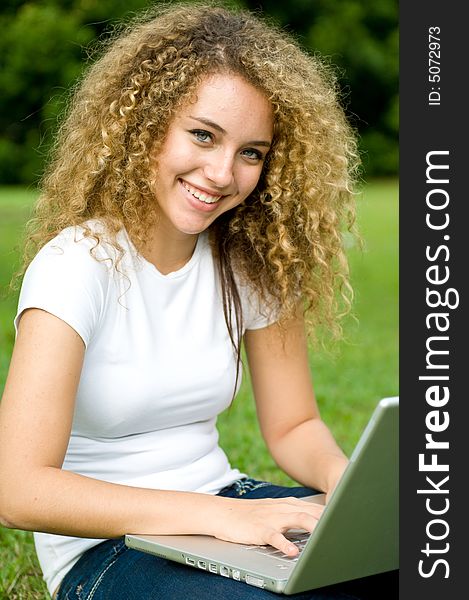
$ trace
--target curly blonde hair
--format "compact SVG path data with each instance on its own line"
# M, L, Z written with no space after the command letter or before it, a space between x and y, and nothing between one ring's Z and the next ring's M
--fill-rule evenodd
M234 300L239 327L239 299L234 281L234 271L254 288L264 302L276 304L281 322L295 315L302 300L309 325L325 324L331 332L340 333L338 314L348 310L352 296L341 230L353 227L353 191L358 163L355 137L340 105L337 85L333 70L322 60L305 52L290 35L246 11L223 7L212 2L195 3L159 4L107 41L102 57L90 67L76 90L58 136L48 170L44 177L34 219L29 223L25 267L35 252L64 228L96 217L106 223L107 235L118 251L117 233L124 226L137 247L142 247L154 213L154 196L150 188L150 156L162 144L169 124L180 107L189 100L200 83L208 74L229 73L240 75L266 95L274 111L274 140L257 187L244 203L218 218L209 230L222 276L227 322L231 331L231 305ZM88 231L98 242L100 234Z

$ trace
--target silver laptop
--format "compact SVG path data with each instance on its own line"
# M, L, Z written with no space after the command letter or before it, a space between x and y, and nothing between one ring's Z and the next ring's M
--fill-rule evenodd
M295 530L285 534L300 547L300 555L293 560L272 547L254 546L225 542L205 535L127 535L125 539L127 546L219 575L278 593L292 594L399 568L398 567L398 456L399 398L385 398L379 402L356 446L346 469L312 534ZM324 493L304 499L324 504Z

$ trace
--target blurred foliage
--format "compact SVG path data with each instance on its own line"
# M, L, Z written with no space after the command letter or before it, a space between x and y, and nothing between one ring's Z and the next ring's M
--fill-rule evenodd
M0 103L0 181L4 183L35 183L39 178L60 116L66 105L68 93L86 65L89 48L112 27L113 23L153 4L154 0L2 0L0 7L0 88L2 92ZM385 175L397 173L397 150L398 110L397 92L398 14L397 0L244 0L232 0L231 4L240 4L251 9L259 9L290 30L305 47L321 53L340 68L340 80L345 108L353 125L360 133L364 167L366 175Z

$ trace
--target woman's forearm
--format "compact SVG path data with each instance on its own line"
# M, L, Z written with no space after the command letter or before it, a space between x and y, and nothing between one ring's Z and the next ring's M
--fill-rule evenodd
M21 483L17 480L7 488L4 481L0 490L0 514L5 525L22 529L82 537L101 538L119 537L127 533L142 534L200 534L211 535L223 540L247 544L271 544L288 555L296 556L299 550L282 534L289 529L313 530L322 511L322 506L308 503L296 498L243 500L198 493L143 489L98 481L55 468L48 467L32 471L27 480ZM7 496L16 500L6 501Z
M100 538L118 537L126 533L159 534L197 533L214 534L216 510L226 499L205 494L147 489L109 483L93 479L51 467L43 467L34 469L26 478L18 474L8 487L3 480L0 493L0 513L4 525L15 528L83 537Z
M303 422L286 433L281 437L270 443L269 448L275 461L289 476L303 485L326 492L330 493L338 481L348 462L347 458L337 444L330 431L321 419L315 418Z

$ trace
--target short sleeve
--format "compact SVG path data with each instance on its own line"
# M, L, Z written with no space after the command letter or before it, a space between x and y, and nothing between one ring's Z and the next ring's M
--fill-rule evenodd
M241 301L243 317L243 325L245 330L254 330L269 326L278 320L279 310L275 308L274 301L271 306L263 303L258 293L247 284L240 284L238 281L238 289Z
M20 294L17 313L14 322L16 331L22 313L28 308L37 308L47 311L67 323L80 335L87 347L101 318L109 285L109 261L98 257L95 252L90 253L95 244L93 239L84 237L80 229L73 227L65 230L41 249L29 265L24 277Z

